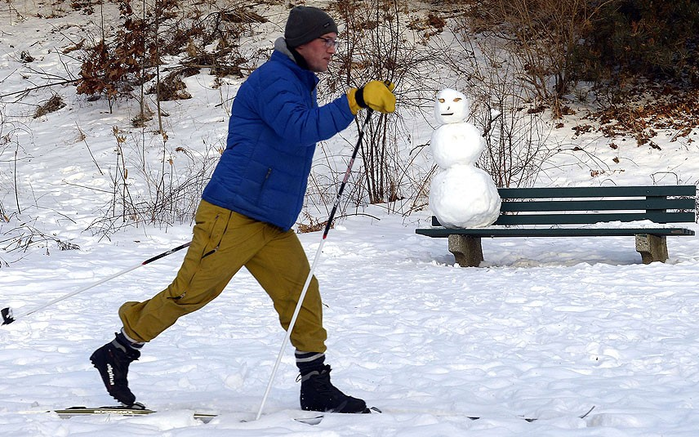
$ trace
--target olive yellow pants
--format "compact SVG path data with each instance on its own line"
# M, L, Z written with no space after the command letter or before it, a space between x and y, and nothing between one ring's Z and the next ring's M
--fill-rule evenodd
M293 231L283 231L277 227L255 220L202 200L196 214L193 238L182 265L174 281L165 289L148 300L141 302L127 302L120 307L119 314L127 336L139 342L148 342L176 322L179 317L198 310L218 296L241 267L245 266L271 298L283 329L288 328L300 294L310 271L308 260L297 236ZM292 344L297 350L311 352L325 352L326 332L322 325L322 305L317 279L313 277L290 338Z

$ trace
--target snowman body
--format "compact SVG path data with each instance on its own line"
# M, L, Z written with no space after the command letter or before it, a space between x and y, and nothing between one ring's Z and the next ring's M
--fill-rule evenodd
M472 165L477 162L485 148L485 141L480 132L473 124L465 123L453 123L443 124L434 131L431 137L431 145L433 156L436 162L441 169L447 169L454 165L462 164L467 165Z
M465 121L469 112L468 101L462 93L448 88L439 92L435 105L435 117L441 125L433 132L431 139L431 147L434 158L439 167L439 171L432 180L429 198L430 206L434 214L443 226L450 228L461 228L484 227L494 223L499 216L501 201L496 187L489 174L475 166L485 148L485 142L479 130L473 125Z

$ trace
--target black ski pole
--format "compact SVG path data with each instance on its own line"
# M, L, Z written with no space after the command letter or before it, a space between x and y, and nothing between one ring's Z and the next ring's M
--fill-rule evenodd
M22 318L32 314L55 304L115 278L167 256L190 246L191 242L186 243L174 248L148 259L139 264L117 273L70 293L55 299L45 304L16 316L13 316L11 308L7 307L0 310L3 320L2 326L12 323L18 318Z

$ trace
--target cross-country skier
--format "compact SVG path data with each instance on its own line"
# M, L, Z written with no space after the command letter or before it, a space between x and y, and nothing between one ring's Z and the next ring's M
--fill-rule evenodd
M337 25L328 14L318 8L298 6L291 10L285 28L284 36L276 40L271 58L250 75L240 88L232 106L226 148L203 194L196 215L192 241L178 274L168 287L147 301L123 303L119 311L123 327L114 340L97 349L89 359L98 370L109 393L126 406L133 406L137 399L128 386L127 376L129 364L140 357L142 347L176 322L179 317L199 309L218 296L241 267L245 266L270 296L283 328L287 329L310 269L307 257L292 227L302 207L316 142L328 139L348 127L359 110L367 107L387 114L395 110L395 95L382 81L372 81L319 108L316 98L317 73L327 71L329 62L336 51ZM305 410L356 413L368 411L365 401L344 394L330 383L330 366L325 364L326 332L322 324L322 304L317 281L313 277L291 336L301 380L300 405Z

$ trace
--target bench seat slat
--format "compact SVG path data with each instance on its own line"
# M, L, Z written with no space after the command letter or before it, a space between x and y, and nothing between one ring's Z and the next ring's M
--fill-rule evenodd
M695 235L695 231L684 228L516 228L490 228L468 229L455 229L439 228L417 229L415 233L431 237L440 238L445 238L452 234L459 234L480 237L539 237L612 236L628 236L649 234L650 235L664 236L685 235Z

